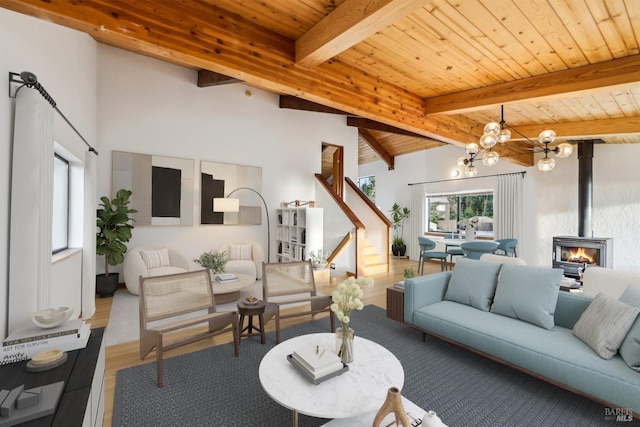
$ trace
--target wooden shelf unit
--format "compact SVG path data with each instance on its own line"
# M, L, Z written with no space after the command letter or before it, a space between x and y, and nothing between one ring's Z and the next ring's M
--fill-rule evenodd
M315 207L311 208L306 207L302 208L281 208L276 210L277 216L276 234L277 252L277 262L283 262L301 261L309 259L310 252L321 250L323 249L323 209Z

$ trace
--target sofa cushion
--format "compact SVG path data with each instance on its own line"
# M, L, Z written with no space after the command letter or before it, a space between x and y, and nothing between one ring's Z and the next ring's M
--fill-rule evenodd
M493 303L491 307L491 312L519 319L550 330L554 328L554 314L563 270L529 266L505 264L501 267Z
M498 275L500 270L501 264L489 263L471 259L462 258L457 261L454 271L451 276L444 299L468 305L488 312L491 304L496 287Z
M143 250L139 252L148 270L161 267L169 266L171 265L169 256L168 252L168 248L161 248L157 249L153 249Z
M623 341L619 349L619 353L627 365L633 369L640 372L640 314L636 319ZM640 308L640 287L629 285L622 295L619 300L631 306Z
M252 260L252 253L253 245L251 244L242 245L238 245L231 244L229 247L229 260Z
M603 293L598 293L591 304L587 308L573 328L573 334L594 350L598 355L604 359L609 359L616 354L621 344L639 313L640 308L631 306L616 299L608 296Z

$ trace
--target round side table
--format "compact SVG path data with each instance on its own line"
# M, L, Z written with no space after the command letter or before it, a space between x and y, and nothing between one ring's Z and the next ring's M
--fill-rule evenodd
M256 305L249 305L241 301L237 303L238 312L240 317L239 325L240 331L240 338L245 337L249 337L255 335L259 335L261 338L261 344L265 344L264 315L266 305L264 301L260 300ZM253 317L258 315L259 327L256 327L253 322ZM248 316L248 323L247 327L244 327L244 320L245 316Z

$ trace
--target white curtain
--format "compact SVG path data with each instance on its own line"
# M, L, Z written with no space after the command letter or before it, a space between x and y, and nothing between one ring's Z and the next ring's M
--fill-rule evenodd
M45 308L49 307L50 296L49 289L51 270L52 238L51 221L52 214L54 146L53 141L53 119L54 109L35 89L23 88L18 91L16 98L14 126L11 195L10 238L8 331L30 324L30 313Z
M419 256L418 236L424 235L425 229L425 186L422 184L411 185L411 200L409 222L409 235L405 237L405 242L407 246L410 259L417 260Z
M497 185L494 203L494 239L512 238L520 239L522 223L522 173L497 176Z
M84 208L84 213L83 236L82 289L81 305L83 318L91 317L95 312L95 289L96 261L95 252L87 249L96 248L96 209L88 209ZM93 201L97 200L96 194L97 156L92 152L87 151L85 154L84 165L84 191L83 195L84 201L82 205L87 206L86 201Z

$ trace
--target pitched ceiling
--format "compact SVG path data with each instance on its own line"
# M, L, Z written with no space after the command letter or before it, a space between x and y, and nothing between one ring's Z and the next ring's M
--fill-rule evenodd
M558 140L601 139L606 143L640 143L640 0L269 0L183 0L179 1L131 0L0 0L0 6L85 32L101 42L199 70L209 70L282 95L290 95L424 137L416 137L361 126L361 163L380 157L393 168L393 157L447 143L462 146L479 139L485 122L500 120L500 105L504 105L505 121L532 139L549 126L557 132ZM496 150L518 164L533 165L533 155L521 139Z

